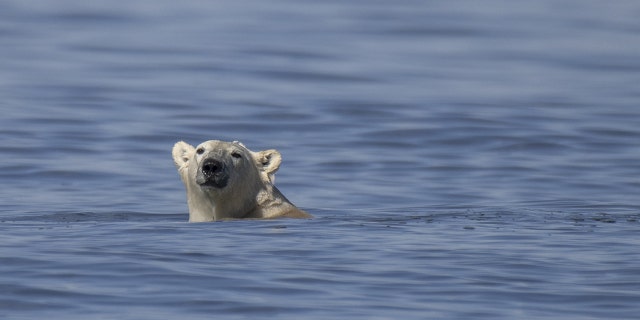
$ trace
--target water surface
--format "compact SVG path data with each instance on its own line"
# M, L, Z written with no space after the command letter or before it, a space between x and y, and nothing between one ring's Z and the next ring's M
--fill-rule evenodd
M0 290L0 317L8 319L175 319L179 318L378 319L635 319L640 309L640 231L640 107L640 62L637 58L640 6L634 2L542 1L527 4L498 1L473 2L371 1L304 3L296 1L256 2L142 1L120 4L64 0L51 3L40 1L4 1L0 6ZM276 184L289 199L317 217L311 220L242 221L189 224L184 191L169 152L178 139L194 144L210 139L240 140L253 150L276 148L284 155Z

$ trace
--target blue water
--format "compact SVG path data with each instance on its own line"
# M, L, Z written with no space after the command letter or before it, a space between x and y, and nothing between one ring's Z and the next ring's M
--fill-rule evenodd
M640 307L640 6L637 1L381 1L219 1L40 1L4 0L0 8L0 319L637 319ZM178 139L194 144L210 139L239 140L254 150L277 148L284 158L275 182L290 200L316 217L310 220L238 221L189 224L184 190L169 153Z

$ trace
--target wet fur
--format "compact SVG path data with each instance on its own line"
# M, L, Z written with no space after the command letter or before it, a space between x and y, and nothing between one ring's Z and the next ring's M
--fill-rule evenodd
M309 214L295 207L274 185L275 174L281 163L281 154L274 149L257 152L252 152L239 142L227 142L215 140L209 140L195 147L181 141L175 144L172 151L174 162L186 189L190 222L199 222L229 219L245 219L249 218L258 219L287 217L292 218L312 218ZM230 176L228 185L223 188L204 187L196 183L196 176L203 160L209 157L214 157L218 160L224 162Z

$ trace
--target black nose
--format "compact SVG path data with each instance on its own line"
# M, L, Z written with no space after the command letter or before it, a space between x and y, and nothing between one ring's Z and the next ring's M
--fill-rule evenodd
M202 171L205 176L209 177L221 172L223 168L223 163L217 160L212 159L208 159L203 162L202 169Z

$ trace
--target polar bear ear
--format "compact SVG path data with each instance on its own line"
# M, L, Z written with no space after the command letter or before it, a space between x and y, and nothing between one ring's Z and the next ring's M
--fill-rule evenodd
M175 143L172 152L173 159L177 168L180 169L187 167L191 158L195 152L195 148L192 146L182 141Z
M261 166L263 172L265 172L268 176L268 180L273 184L275 180L274 176L279 167L282 161L281 155L278 151L274 149L269 150L261 151L256 154L256 159L259 166Z

